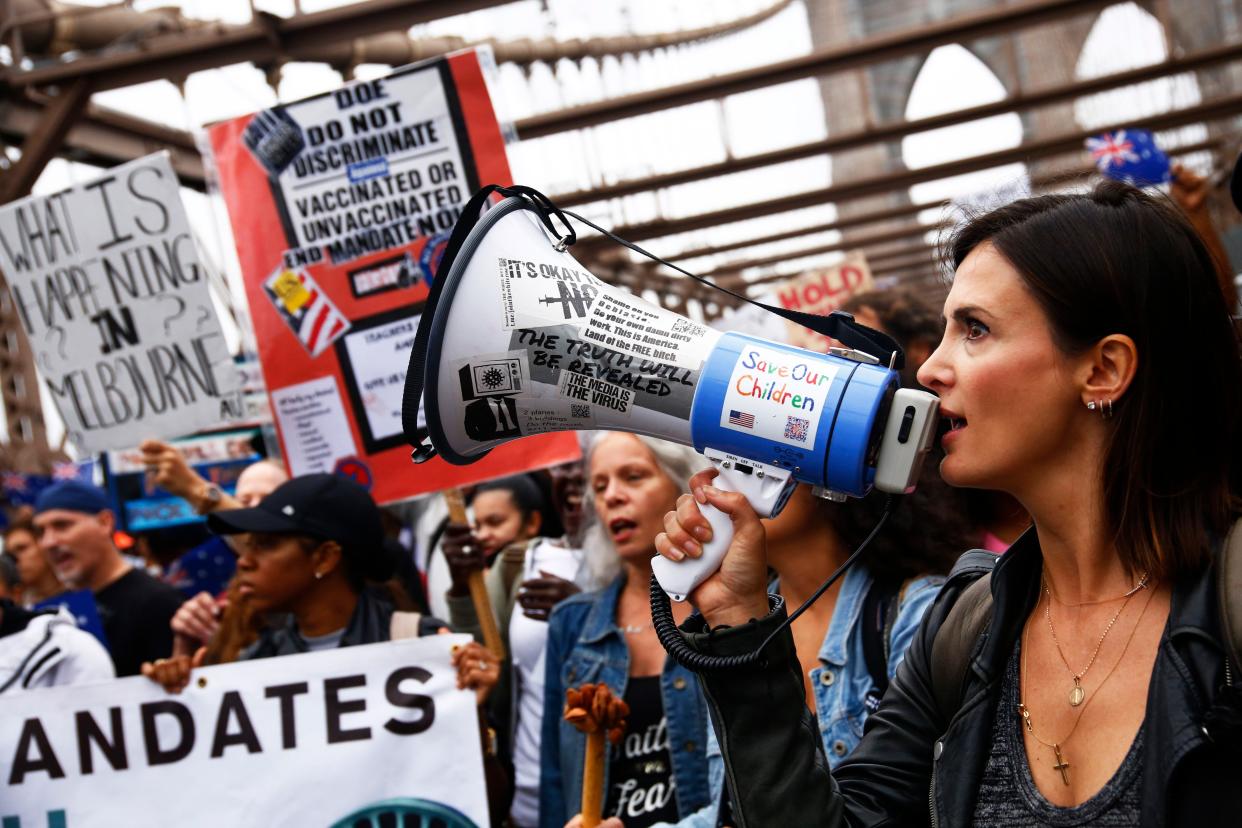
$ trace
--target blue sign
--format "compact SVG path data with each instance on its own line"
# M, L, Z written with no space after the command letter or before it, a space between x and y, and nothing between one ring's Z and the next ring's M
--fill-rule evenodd
M203 522L205 518L197 514L187 501L154 485L141 461L141 454L135 451L111 452L107 458L107 487L113 502L118 506L116 513L122 529L127 532L141 532ZM229 495L234 494L238 477L245 468L263 458L251 445L255 430L244 430L175 440L169 443L181 452L193 470L201 477Z

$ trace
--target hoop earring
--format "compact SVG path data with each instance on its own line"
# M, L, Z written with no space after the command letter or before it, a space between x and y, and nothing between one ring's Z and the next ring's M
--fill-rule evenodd
M1113 416L1113 401L1109 399L1105 401L1105 407L1103 411L1103 415L1104 419L1111 419Z

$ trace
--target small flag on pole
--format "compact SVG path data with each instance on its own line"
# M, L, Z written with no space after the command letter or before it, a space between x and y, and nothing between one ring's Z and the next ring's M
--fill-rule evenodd
M1086 146L1091 153L1100 172L1105 176L1140 187L1164 183L1170 181L1170 163L1168 157L1156 144L1151 131L1143 129L1124 129L1086 139Z

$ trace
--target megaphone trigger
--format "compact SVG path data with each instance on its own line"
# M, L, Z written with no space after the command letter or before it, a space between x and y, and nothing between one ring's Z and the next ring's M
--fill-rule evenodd
M742 493L761 519L774 517L780 513L798 483L790 470L748 460L729 453L708 449L703 453L720 472L712 483L721 490ZM712 539L703 545L703 554L696 558L687 558L676 562L658 555L652 559L653 573L670 598L679 602L687 600L690 593L719 568L732 540L733 528L730 516L710 504L703 504L699 509L712 528Z

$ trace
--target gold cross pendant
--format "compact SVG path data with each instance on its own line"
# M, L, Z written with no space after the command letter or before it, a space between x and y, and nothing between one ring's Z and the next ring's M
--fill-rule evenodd
M1058 770L1061 774L1064 783L1067 787L1069 783L1068 776L1068 769L1071 765L1064 760L1059 744L1054 744L1053 746L1058 764L1054 764L1054 769Z

